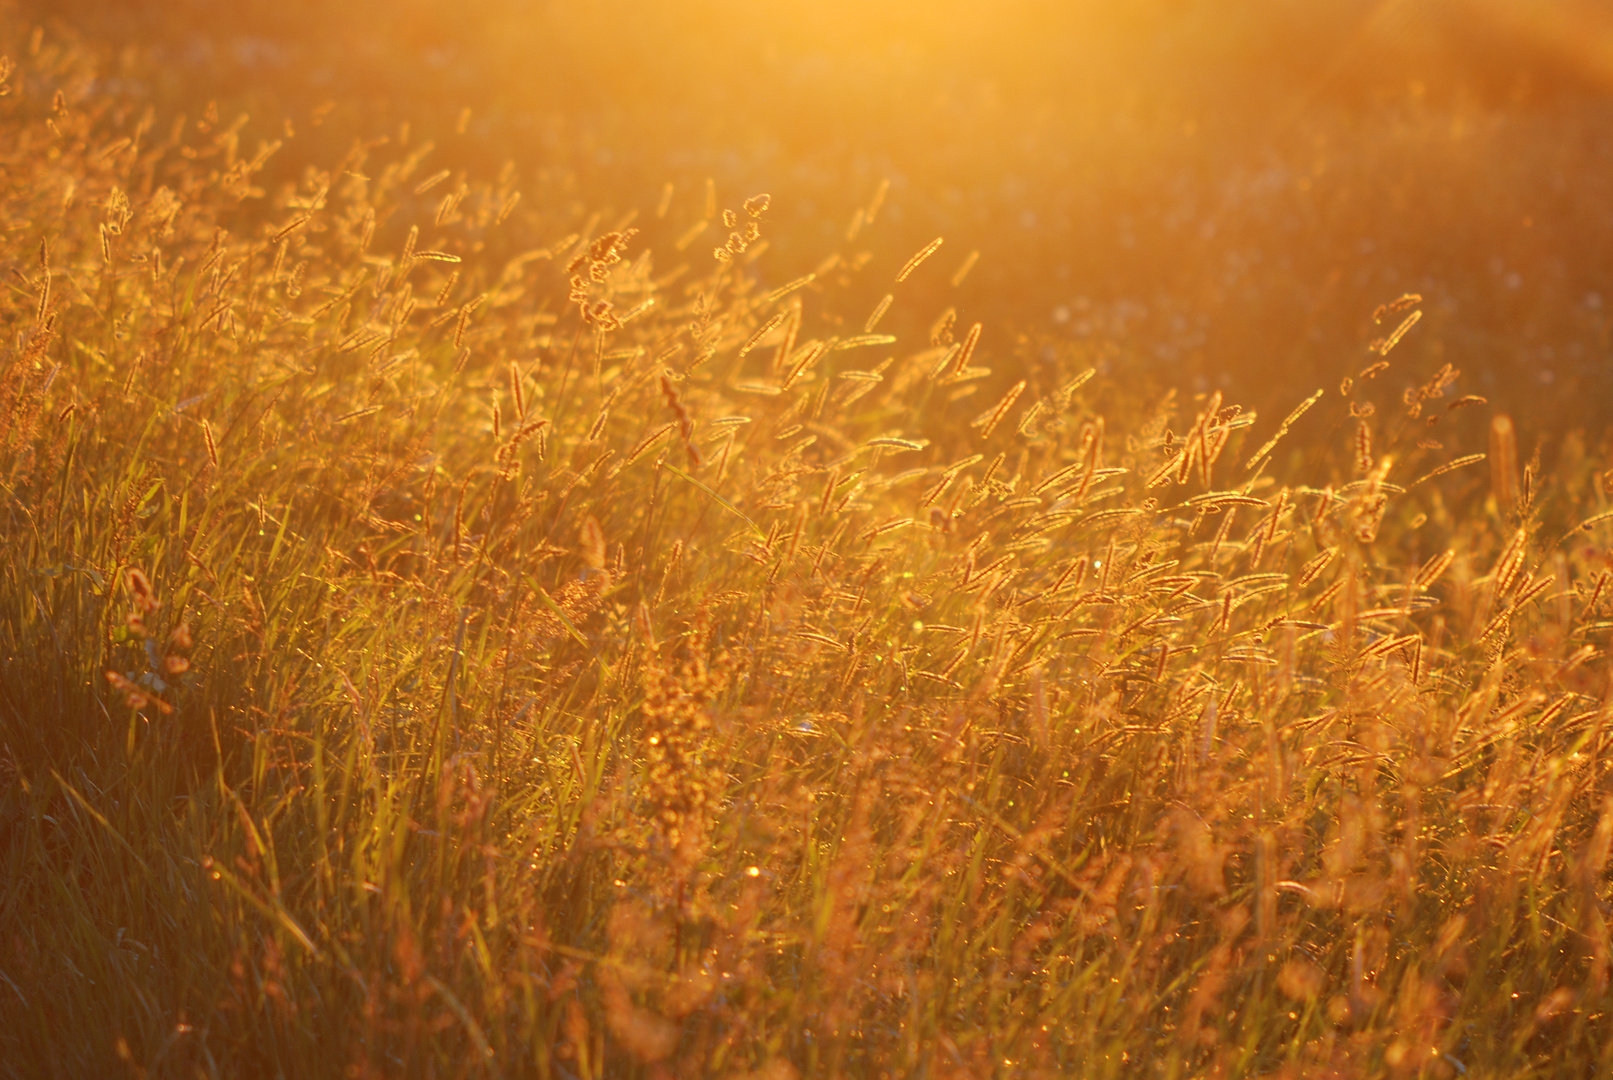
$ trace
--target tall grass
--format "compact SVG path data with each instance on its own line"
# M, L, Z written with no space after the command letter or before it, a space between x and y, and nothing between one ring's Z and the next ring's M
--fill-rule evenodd
M1034 356L948 308L960 254L881 246L877 219L805 278L777 280L768 269L769 199L703 191L614 221L520 193L515 172L478 179L398 135L264 188L279 146L215 111L184 121L135 112L72 50L37 37L6 78L0 387L0 1065L8 1075L375 1076L1608 1075L1609 604L1604 463L1570 437L1551 476L1520 456L1502 408L1460 395L1454 370L1402 371L1392 350L1417 310L1414 296L1387 305L1377 348L1281 423L1207 395L1142 400L1063 350ZM1486 446L1442 445L1452 412L1494 411ZM934 326L927 340L879 333L886 306ZM894 296L871 316L844 303L871 287Z

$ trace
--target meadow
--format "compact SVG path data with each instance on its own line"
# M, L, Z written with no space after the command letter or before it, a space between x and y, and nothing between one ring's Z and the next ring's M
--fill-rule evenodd
M1538 450L1520 399L1472 393L1460 357L1417 349L1425 298L1385 291L1336 366L1278 406L1242 407L1219 386L1129 377L1106 345L1005 320L968 289L986 261L973 246L892 227L893 189L873 178L832 232L785 225L794 211L767 189L670 182L636 203L453 153L458 112L436 140L400 122L339 142L304 117L272 125L201 100L182 116L120 91L105 54L44 29L20 33L0 69L0 544L0 1074L11 1076L1082 1077L1596 1076L1613 1074L1609 911L1613 461L1601 436L1566 428Z

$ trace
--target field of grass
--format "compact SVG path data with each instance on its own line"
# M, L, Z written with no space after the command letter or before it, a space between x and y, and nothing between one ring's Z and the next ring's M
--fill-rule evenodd
M1093 346L958 313L976 259L967 246L889 238L890 189L875 182L802 274L769 265L779 197L680 185L608 215L551 178L472 168L403 129L300 163L297 124L270 131L204 102L185 119L121 94L95 53L41 31L0 64L0 750L0 1075L164 1077L1485 1077L1613 1075L1609 858L1613 835L1609 457L1599 439L1561 431L1544 466L1507 404L1462 391L1455 357L1413 356L1422 298L1384 294L1371 349L1275 412L1242 409L1211 387L1164 391L1122 379Z

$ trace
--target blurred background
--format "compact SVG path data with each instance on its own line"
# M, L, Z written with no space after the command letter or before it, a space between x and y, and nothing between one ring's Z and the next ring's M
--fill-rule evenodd
M332 164L355 137L409 130L460 165L491 176L508 160L540 186L528 194L616 216L638 207L649 221L670 182L676 223L702 215L709 180L724 207L761 190L773 193L766 273L784 280L813 267L828 252L867 246L893 265L938 234L948 275L976 248L981 258L960 288L907 317L925 325L948 303L988 326L987 346L1026 358L1059 341L1094 351L1110 374L1192 390L1225 389L1230 400L1278 410L1367 366L1373 308L1408 291L1423 294L1425 320L1393 355L1398 369L1420 378L1447 361L1464 372L1457 392L1484 394L1537 434L1567 424L1602 427L1613 413L1613 5L1587 0L1125 0L770 0L651 0L313 2L309 0L19 0L9 38L40 22L102 48L122 89L173 115L210 98L266 138L291 124L299 133L276 165ZM874 235L853 236L856 218L885 179L890 183ZM881 271L866 283L870 308L890 279Z

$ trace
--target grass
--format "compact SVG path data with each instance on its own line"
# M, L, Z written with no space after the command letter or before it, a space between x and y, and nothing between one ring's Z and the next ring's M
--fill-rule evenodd
M1518 456L1505 408L1458 395L1451 369L1404 369L1393 347L1417 300L1387 298L1377 352L1287 420L1240 411L1216 394L1150 396L1100 376L1069 346L1036 359L945 311L964 252L885 246L871 202L859 235L798 280L768 270L769 200L684 198L618 222L464 172L399 136L272 181L275 148L214 111L182 123L134 109L71 46L38 38L10 71L1 110L5 350L0 370L0 1069L9 1075L264 1076L1607 1076L1610 844L1607 497L1601 449L1568 435L1549 474ZM890 334L848 299L873 290L931 335Z

